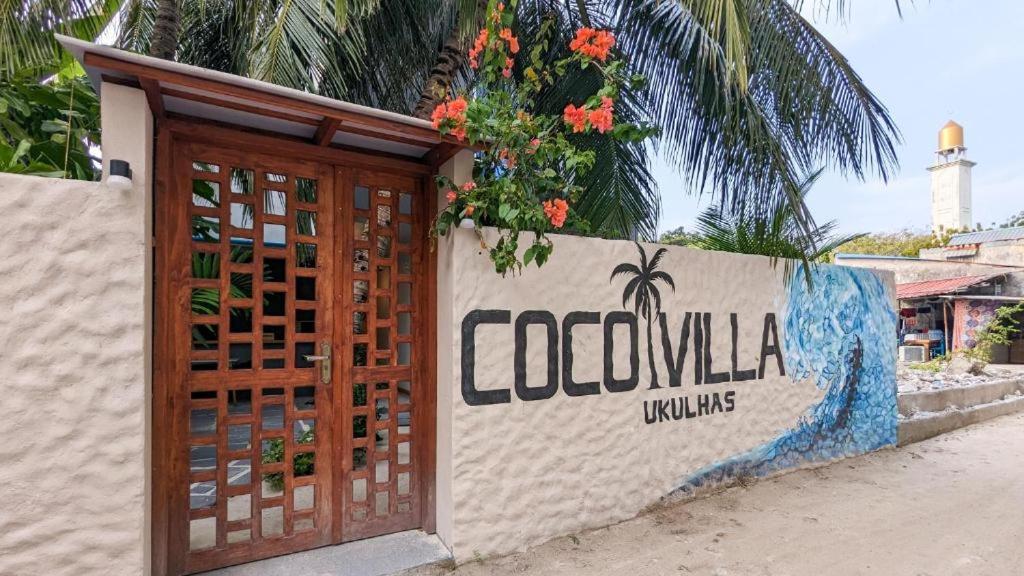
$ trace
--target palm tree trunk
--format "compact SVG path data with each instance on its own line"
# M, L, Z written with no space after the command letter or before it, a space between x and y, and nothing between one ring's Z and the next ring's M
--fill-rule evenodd
M647 318L647 347L649 363L651 374L651 382L650 389L655 389L660 388L658 381L658 377L655 365L655 361L653 349L652 328L652 320L650 311L648 311Z
M157 9L149 51L151 56L167 60L173 60L177 49L180 32L179 0L158 0Z
M413 116L425 119L429 118L434 109L447 95L455 76L467 63L468 59L459 37L457 24L452 33L442 47L426 81L419 100L414 109Z
M460 22L463 17L456 17L451 32L439 52L436 60L424 85L421 96L414 109L413 116L424 119L429 118L434 109L446 96L457 74L468 65L468 56L460 32ZM476 8L476 15L479 25L482 26L487 12L488 0L478 0Z

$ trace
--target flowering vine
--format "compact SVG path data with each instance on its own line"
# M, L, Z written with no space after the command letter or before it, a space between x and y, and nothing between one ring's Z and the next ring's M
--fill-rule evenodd
M487 17L468 54L469 66L475 70L478 84L470 94L450 97L436 107L431 116L434 128L480 149L475 158L473 180L460 186L440 175L436 184L444 191L448 205L440 212L432 227L433 234L444 235L453 227L470 219L499 274L520 271L525 264L544 265L554 248L546 233L556 230L586 227L571 207L582 191L566 175L582 175L594 165L594 152L579 149L573 142L574 136L595 132L609 138L641 140L654 133L654 129L616 121L615 102L621 87L628 82L637 87L642 81L641 77L625 78L623 62L615 56L615 36L609 31L581 27L568 46L568 56L549 64L545 59L555 22L544 20L530 54L520 54L520 42L513 29L516 0L506 3L490 0ZM595 70L604 81L598 91L581 101L567 103L560 117L536 112L535 99L543 89L559 80L570 66ZM500 231L494 246L487 244L478 228L490 224ZM520 253L520 234L532 231L532 242ZM517 61L524 69L516 71Z

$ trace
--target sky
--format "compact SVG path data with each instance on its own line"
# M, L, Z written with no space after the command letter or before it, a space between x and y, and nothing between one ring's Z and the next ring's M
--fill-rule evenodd
M846 22L814 20L816 27L845 55L865 82L889 110L904 139L897 149L900 169L888 183L874 176L863 182L834 173L824 174L808 197L809 207L817 222L836 220L842 233L882 232L906 229L926 231L930 228L930 195L928 166L933 163L938 131L950 118L964 126L967 158L978 163L973 170L973 220L988 226L1024 209L1024 2L1013 0L904 0L902 20L892 0L854 0ZM696 216L710 200L689 194L686 184L671 165L657 160L652 168L662 193L661 231L692 226Z

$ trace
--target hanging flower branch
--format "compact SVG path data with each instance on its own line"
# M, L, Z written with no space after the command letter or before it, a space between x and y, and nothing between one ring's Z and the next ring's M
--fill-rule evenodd
M490 247L478 233L499 274L514 273L532 262L541 267L548 259L554 246L544 234L565 227L583 227L583 223L570 208L581 192L566 176L587 172L594 163L594 152L579 150L570 140L571 135L595 131L610 138L639 141L655 133L655 129L616 122L614 103L626 81L639 88L642 77L625 78L623 62L614 56L615 37L610 31L581 28L569 45L570 55L548 66L543 59L554 22L543 22L536 45L525 59L528 64L521 74L513 74L520 45L512 29L516 0L507 5L491 0L486 21L468 54L470 66L476 70L479 83L471 95L460 95L439 104L432 113L433 125L441 132L482 148L475 161L473 181L458 186L446 177L436 177L439 188L446 191L447 204L433 224L433 234L444 235L454 226L495 226L499 231L498 241ZM568 102L561 117L534 113L534 99L545 86L550 86L562 76L570 65L597 71L603 79L602 87L579 104ZM519 233L534 232L533 240L519 259Z

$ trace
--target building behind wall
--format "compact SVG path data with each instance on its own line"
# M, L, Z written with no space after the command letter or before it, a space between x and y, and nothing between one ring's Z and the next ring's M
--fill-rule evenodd
M904 257L850 254L838 254L836 260L841 265L887 270L895 273L900 310L900 341L907 358L924 359L960 349L976 347L978 334L994 317L998 309L1024 300L1024 226L984 231L969 231L972 226L972 169L977 163L967 159L963 127L951 120L940 130L934 164L927 169L931 175L931 230L939 236L958 230L942 247L921 250L918 257ZM993 362L1024 362L1024 340L1007 347L994 347Z

